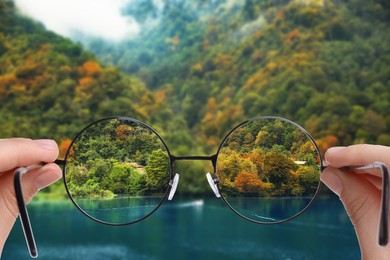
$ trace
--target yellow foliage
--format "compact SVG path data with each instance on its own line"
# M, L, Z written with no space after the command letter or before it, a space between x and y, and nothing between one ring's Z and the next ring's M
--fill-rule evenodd
M232 57L228 55L224 54L219 54L214 60L214 64L219 67L223 67L229 65L231 63L232 59Z
M272 51L268 51L266 57L268 60L269 60L275 57L276 55L277 57L278 51L274 50L270 50Z
M257 89L261 89L265 87L269 82L267 70L263 69L250 76L244 85L244 89L247 90L251 89L256 86Z
M16 83L16 77L14 73L9 73L11 74L0 75L0 89L5 89L5 87L7 87Z
M319 14L318 13L318 9L316 8L310 8L307 10L310 14L315 15Z
M72 67L71 67L67 65L64 65L60 67L60 71L67 72L71 72L72 71Z
M215 97L212 97L208 99L207 110L208 111L210 111L211 112L216 110L217 106Z
M197 72L201 72L203 69L203 67L201 63L197 63L193 65L191 69L191 71L196 73Z
M271 72L275 71L278 67L278 64L275 62L269 62L266 66L266 70L270 72Z
M310 67L312 60L313 59L309 53L301 52L299 53L295 53L292 55L291 62L291 66L299 68Z
M18 84L16 85L12 85L10 89L10 93L14 94L16 95L25 93L27 89L25 85Z

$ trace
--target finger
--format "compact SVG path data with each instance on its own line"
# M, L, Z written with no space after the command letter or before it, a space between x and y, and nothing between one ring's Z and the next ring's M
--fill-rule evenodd
M20 138L13 138L11 139L0 139L0 172L8 171L15 168L19 166L26 166L37 163L42 162L53 162L57 158L59 153L57 144L52 140L48 140L44 139L40 140L35 140Z
M23 194L25 202L28 203L35 194L40 190L50 185L58 180L62 177L62 172L59 166L53 163L50 163L38 169L33 170L23 175L21 180L22 184Z
M325 154L325 158L328 164L333 167L338 168L346 166L353 166L364 165L369 164L373 162L378 161L389 164L390 160L389 158L390 151L390 147L383 146L377 145L359 144L346 147L335 147L328 149Z
M372 185L371 181L364 178L360 175L352 172L345 172L328 166L321 175L321 180L333 191L339 196L354 226L359 239L359 244L367 246L376 246L380 210L381 192Z

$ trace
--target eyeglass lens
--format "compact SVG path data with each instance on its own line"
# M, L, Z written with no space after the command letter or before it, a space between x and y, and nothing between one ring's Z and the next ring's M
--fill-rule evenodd
M123 118L117 118L98 121L86 128L76 137L68 151L67 158L65 180L68 193L77 207L86 215L98 221L116 225L126 224L138 221L148 216L161 204L166 195L171 177L170 173L169 154L161 138L143 123L134 120Z
M228 135L220 147L217 159L217 174L220 180L219 186L221 194L230 207L241 216L255 222L264 223L272 223L285 221L299 214L310 204L317 192L320 182L321 160L317 147L306 131L294 123L280 118L269 118L265 117L252 120L241 125Z

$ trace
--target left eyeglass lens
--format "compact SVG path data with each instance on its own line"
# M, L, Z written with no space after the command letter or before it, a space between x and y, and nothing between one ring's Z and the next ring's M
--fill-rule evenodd
M74 202L83 213L96 220L111 224L126 224L138 221L148 216L161 204L166 195L169 186L170 176L169 154L161 138L143 123L129 119L115 119L103 120L89 126L78 135L68 150L65 179L68 192Z

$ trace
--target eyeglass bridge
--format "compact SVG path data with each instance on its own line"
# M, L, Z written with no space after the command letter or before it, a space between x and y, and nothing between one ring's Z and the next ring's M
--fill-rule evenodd
M215 154L211 156L178 156L170 155L172 166L173 169L174 162L180 160L194 160L211 161L214 169L214 175L213 177L209 171L206 175L207 180L212 190L217 198L220 198L221 196L219 192L218 185L220 181L215 172L216 166L217 154ZM179 179L179 173L176 173L174 177L169 183L171 187L171 189L168 196L168 200L172 200L176 191L178 185Z

